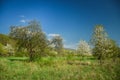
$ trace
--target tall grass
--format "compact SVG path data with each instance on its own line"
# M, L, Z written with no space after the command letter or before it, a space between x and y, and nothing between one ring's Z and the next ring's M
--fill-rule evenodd
M115 63L107 62L101 66L99 64L93 65L95 63L89 64L68 64L68 60L64 57L48 57L44 58L40 58L42 59L36 62L20 61L12 61L5 58L0 58L0 80L120 80L120 75L119 60ZM81 61L77 59L80 63ZM69 60L69 61L73 61L72 60ZM74 61L75 63L76 61L76 60Z

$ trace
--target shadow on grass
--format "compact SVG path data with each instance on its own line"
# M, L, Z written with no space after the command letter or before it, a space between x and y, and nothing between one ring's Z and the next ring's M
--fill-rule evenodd
M8 57L7 59L11 61L29 61L29 58L27 57Z
M93 57L89 57L88 60L95 60L97 59Z

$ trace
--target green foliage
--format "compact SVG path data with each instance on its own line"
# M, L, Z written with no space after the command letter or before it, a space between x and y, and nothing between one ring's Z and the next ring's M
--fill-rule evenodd
M56 50L50 49L46 49L45 51L47 54L47 56L53 56L54 57L58 55L58 52L54 51Z
M15 47L14 49L15 45L15 41L9 37L9 36L4 34L0 34L0 55L3 56L9 56L14 55L15 49L14 51Z
M9 56L9 51L4 48L5 46L0 43L0 56Z
M38 58L45 54L46 53L44 53L47 46L47 42L45 34L43 33L40 25L37 21L34 20L30 22L28 26L22 27L13 26L11 27L10 36L15 39L17 40L18 48L19 49L23 48L27 49L27 50L29 53L30 61L32 61L36 58Z
M51 41L50 44L53 44L53 46L56 52L57 51L58 53L62 53L63 48L63 44L61 36L54 36Z
M0 42L0 57L4 51L3 50L3 46Z
M2 34L0 34L0 43L3 45L8 45L6 44L10 42L10 38L6 35Z
M107 41L107 36L105 35L107 35L105 31L104 30L103 26L101 25L97 25L94 30L91 41L94 47L93 52L94 56L96 56L98 60L99 58L100 62L101 60L105 59L105 50L104 52L105 48L105 45L103 45L107 42L106 39Z
M91 42L93 46L93 51L92 51L94 56L90 55L81 55L85 53L86 54L91 53L91 51L89 45L84 41L82 41L79 46L78 49L79 55L75 50L69 49L63 49L63 44L61 36L54 36L50 42L50 44L53 44L51 48L48 43L49 42L46 38L45 34L42 30L40 25L37 21L33 20L26 26L21 26L23 27L17 26L12 26L11 29L10 33L10 37L6 35L0 34L0 57L1 55L0 59L0 80L120 80L120 48L115 41L109 38L102 25L98 25L96 26L92 37ZM103 61L105 62L101 64L103 65L97 64L98 60L102 62ZM9 57L3 58L3 56L13 56ZM27 60L33 61L35 62L30 62ZM58 54L62 55L63 56L58 56ZM18 56L16 57L12 57L14 56ZM97 61L96 58L98 59Z
M15 50L14 49L10 44L8 44L2 48L4 48L4 50L6 50L9 55L10 56L14 55Z
M105 59L117 56L118 52L119 54L117 43L116 45L115 41L111 40L107 35L107 34L104 30L103 26L101 25L97 25L94 30L92 37L91 42L93 46L93 55L97 57L96 58L100 60L101 63L104 59Z
M28 53L29 52L21 51L17 51L15 54L16 57L24 57L27 56L25 57L29 56Z
M9 35L1 34L0 35L0 43L5 46L8 44L9 44L14 47L16 43L16 41L11 38L10 37Z
M115 41L114 41L110 39L108 42L108 44L106 50L107 55L105 55L111 58L117 58L120 53L119 48Z

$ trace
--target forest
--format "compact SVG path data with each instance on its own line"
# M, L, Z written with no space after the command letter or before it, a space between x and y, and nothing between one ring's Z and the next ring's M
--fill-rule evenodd
M84 40L80 40L78 44L76 49L64 48L63 40L62 36L58 35L55 36L50 39L48 39L42 28L41 24L37 21L35 20L31 20L27 25L23 26L10 26L10 29L9 34L0 34L0 80L120 80L120 46L116 41L109 37L108 33L105 30L103 25L95 25L95 26L91 34L92 35L88 42Z

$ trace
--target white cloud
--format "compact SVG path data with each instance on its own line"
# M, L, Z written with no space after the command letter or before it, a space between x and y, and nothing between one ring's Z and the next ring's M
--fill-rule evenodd
M25 23L31 21L27 19L23 19L21 20L20 21L20 22Z
M49 37L60 36L60 34L48 34Z
M64 44L64 48L76 49L77 47L77 43L73 43L69 44Z
M29 19L25 19L25 16L23 15L18 16L21 17L21 18L20 22L25 23L31 21Z
M27 21L23 19L21 20L19 21L23 23L24 23L28 22Z

